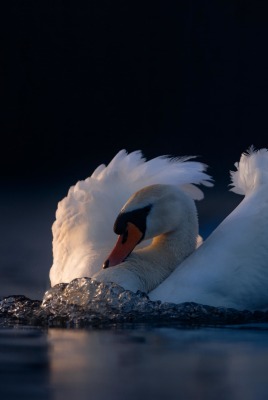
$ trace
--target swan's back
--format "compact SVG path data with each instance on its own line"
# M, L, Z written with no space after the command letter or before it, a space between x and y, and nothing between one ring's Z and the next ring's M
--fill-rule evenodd
M112 228L115 220L121 208L130 196L137 191L146 186L158 183L162 183L178 185L195 200L203 198L203 192L194 184L200 184L211 186L211 179L206 173L206 164L190 160L194 157L173 158L162 156L146 161L139 150L128 154L125 150L121 150L107 166L101 164L88 179L78 182L70 188L67 196L59 202L55 221L52 226L53 240L53 264L50 271L51 286L61 282L68 282L76 277L91 276L100 269L103 262L114 243L116 237Z
M212 233L201 246L182 263L178 267L169 277L150 294L151 299L178 303L187 301L191 301L216 306L234 307L240 309L268 309L268 176L268 153L266 148L256 151L251 147L248 152L241 155L240 162L235 164L237 170L231 173L233 192L245 195L244 199L222 223Z

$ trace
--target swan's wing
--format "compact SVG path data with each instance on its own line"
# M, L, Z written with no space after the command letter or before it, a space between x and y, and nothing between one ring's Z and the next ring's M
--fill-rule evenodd
M248 150L241 155L240 161L235 163L236 171L230 171L231 179L231 186L234 187L230 190L238 194L245 195L253 192L259 185L263 184L268 183L268 150L265 148L256 151L252 145Z
M231 173L233 192L246 196L239 205L229 214L196 251L187 258L155 289L149 295L150 299L179 303L189 301L216 306L221 306L255 310L268 309L268 245L268 149L262 149L257 151L252 147L246 152L241 155L240 162L236 163L237 171Z
M190 157L176 159L166 156L162 156L146 161L139 150L128 154L125 150L121 150L107 166L101 164L88 179L78 182L70 188L67 196L59 202L56 214L56 219L52 226L53 240L53 264L50 271L50 277L52 286L60 282L68 282L76 277L91 276L100 269L102 264L114 243L116 238L112 228L115 220L121 208L131 195L145 186L158 183L174 184L178 185L194 199L202 199L203 192L195 185L200 184L212 186L211 177L206 174L206 165L196 161L192 161Z

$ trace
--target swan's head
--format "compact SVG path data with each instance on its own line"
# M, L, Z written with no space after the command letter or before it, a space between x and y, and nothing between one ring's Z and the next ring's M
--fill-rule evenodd
M114 266L124 261L137 245L143 240L151 239L160 235L166 234L179 229L192 221L197 227L197 215L195 205L193 200L175 185L156 184L144 188L135 193L126 203L121 210L114 224L114 231L119 237L114 248L107 259L103 264L103 268Z

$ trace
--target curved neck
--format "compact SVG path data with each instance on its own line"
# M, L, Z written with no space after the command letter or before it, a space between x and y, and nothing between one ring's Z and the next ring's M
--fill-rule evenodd
M148 292L152 290L157 286L188 256L195 250L197 242L198 230L198 225L197 216L195 215L192 219L178 229L168 233L160 235L154 238L151 244L145 248L134 251L127 259L124 264L130 270L137 274L144 287L141 290Z

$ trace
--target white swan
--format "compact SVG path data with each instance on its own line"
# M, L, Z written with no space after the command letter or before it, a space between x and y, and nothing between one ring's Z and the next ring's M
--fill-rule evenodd
M123 207L114 224L114 230L119 236L115 247L104 264L104 268L91 277L98 281L107 282L114 282L129 290L135 291L140 290L144 292L149 292L162 282L180 263L197 248L198 222L196 208L193 200L175 185L156 184L144 188L134 194ZM153 239L152 243L143 248L133 251L137 244L144 239Z
M177 303L192 301L203 304L254 310L268 309L268 149L255 150L251 147L247 153L242 154L240 162L236 164L237 172L231 172L233 191L246 196L236 209L230 214L198 249L185 258L187 251L193 243L194 234L191 238L191 230L196 228L194 220L194 211L190 206L189 198L185 196L175 187L162 185L147 187L136 194L125 204L115 224L115 230L120 236L117 244L107 262L108 267L122 261L134 247L135 242L122 253L122 258L116 259L127 241L124 235L130 236L134 223L139 229L136 238L138 242L143 235L145 239L156 236L151 246L131 254L123 264L101 271L93 276L96 280L113 281L128 289L135 291L137 287L149 292L152 285L157 287L149 293L150 299ZM158 283L165 274L169 275L158 287ZM178 267L170 274L177 260Z
M242 154L240 162L235 164L238 171L231 173L233 192L246 196L235 209L215 230L198 249L183 262L179 266L165 281L149 294L150 299L178 303L189 301L215 306L233 307L237 309L268 310L268 152L266 148L255 152L252 146L247 153Z
M90 177L70 188L68 195L58 205L55 221L52 226L53 240L53 264L50 270L51 287L60 282L69 282L74 279L87 276L102 280L112 280L134 291L139 289L145 291L151 290L158 284L188 255L192 252L199 243L197 215L193 199L198 200L203 198L203 192L194 184L201 184L212 187L211 178L205 172L206 164L190 160L194 157L170 158L165 156L157 157L146 162L140 151L129 153L122 149L107 166L103 165L99 166ZM145 187L158 184L166 186L151 186L150 195L146 189L134 196L132 203L125 207L125 211L130 211L133 218L135 200L137 208L144 208L136 213L139 222L143 213L148 228L144 234L144 239L149 239L160 232L159 220L154 210L160 209L163 222L167 217L174 226L176 218L181 224L180 230L175 236L185 244L179 250L172 246L179 258L175 262L175 255L166 255L162 257L163 262L161 267L156 268L155 275L147 274L147 278L139 278L142 267L138 269L135 261L133 270L128 270L130 259L135 260L138 255L134 252L120 270L120 275L116 277L118 267L109 268L102 270L102 265L115 242L116 236L112 229L116 217L127 199L136 192ZM176 216L174 210L177 202L184 212ZM168 203L161 205L157 199L160 194ZM149 210L146 206L150 206L154 201L159 205ZM149 244L146 240L141 243L139 247ZM165 244L158 240L160 247ZM170 265L165 263L170 257ZM146 212L148 216L146 221ZM153 243L157 242L156 238Z

